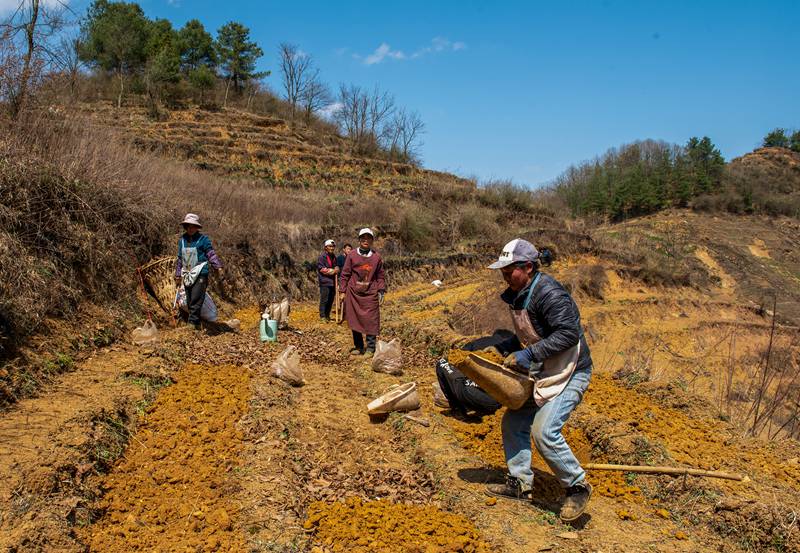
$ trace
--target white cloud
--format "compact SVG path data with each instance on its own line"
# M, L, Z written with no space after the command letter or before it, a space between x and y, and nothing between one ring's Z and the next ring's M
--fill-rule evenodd
M327 119L332 119L338 111L344 107L342 103L338 102L330 104L319 110L319 115Z
M364 64L369 65L380 63L387 58L399 60L406 59L406 55L400 50L392 50L389 44L384 42L371 54L364 59Z
M421 47L409 55L402 50L393 50L388 43L382 42L376 50L370 54L365 56L357 53L351 54L352 58L360 61L366 65L373 65L381 63L387 60L405 60L416 59L429 54L448 52L455 52L467 49L467 44L462 41L453 42L443 37L434 37L429 44ZM337 55L342 55L349 49L345 48L341 48L336 51Z
M411 57L414 58L418 58L428 54L454 51L454 52L466 49L467 47L466 43L459 41L454 42L442 37L436 37L432 39L430 44L420 48L413 53Z

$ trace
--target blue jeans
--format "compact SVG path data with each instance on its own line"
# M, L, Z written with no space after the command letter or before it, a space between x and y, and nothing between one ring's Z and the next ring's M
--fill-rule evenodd
M502 431L505 456L510 474L518 479L523 490L532 489L534 475L531 466L531 436L537 449L563 487L567 488L585 480L585 473L562 435L562 429L572 412L581 401L591 379L591 367L580 371L576 370L562 393L539 408L531 398L522 408L515 410L507 409L502 420Z

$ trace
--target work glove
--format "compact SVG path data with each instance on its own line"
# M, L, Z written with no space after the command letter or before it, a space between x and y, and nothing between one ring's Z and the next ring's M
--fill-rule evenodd
M378 296L379 298L379 305L382 305L384 300L384 296L385 294L383 292L379 292Z
M543 363L534 361L531 354L530 350L526 348L512 353L506 357L503 363L504 366L520 374L525 374L531 378L533 378L543 369Z
M510 354L505 358L503 365L515 372L528 375L532 360L529 350L523 349Z

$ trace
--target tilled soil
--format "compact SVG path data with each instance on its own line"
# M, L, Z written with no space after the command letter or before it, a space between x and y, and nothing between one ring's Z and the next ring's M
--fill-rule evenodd
M477 553L489 552L492 548L482 539L472 524L462 516L444 512L433 507L398 504L382 500L365 502L358 498L350 498L343 502L327 503L317 502L310 504L304 528L315 530L315 538L324 546L334 552L359 552L372 551L388 553L396 551L439 551Z
M232 473L240 464L241 436L235 425L246 412L249 389L249 375L246 369L229 365L210 366L192 364L183 368L177 376L177 383L164 390L150 408L123 460L102 483L105 494L97 506L105 513L98 523L85 529L84 536L91 550L108 552L157 551L234 551L244 549L244 538L232 525L239 508L231 495L237 485Z
M398 377L372 372L368 358L347 356L351 343L348 327L318 321L315 304L293 305L290 330L279 332L279 344L261 344L257 337L258 310L252 307L235 314L243 322L240 334L196 335L184 330L163 332L188 361L145 411L127 449L107 475L82 474L99 496L79 498L90 517L76 520L73 515L46 512L60 523L47 527L48 539L23 542L7 530L20 518L9 514L16 497L12 490L2 499L1 542L11 551L50 551L67 542L91 551L389 551L700 551L769 549L777 538L788 548L796 543L789 510L797 497L796 443L767 445L755 439L740 440L727 424L702 414L702 401L680 406L656 388L640 390L612 376L617 367L608 350L622 351L619 339L632 336L613 314L622 311L632 321L660 314L651 302L629 305L608 295L603 305L583 302L594 329L595 375L583 402L564 433L581 460L695 465L746 472L753 480L745 484L589 472L596 491L586 515L571 527L557 521L561 492L541 459L535 456L537 503L533 505L490 499L484 493L484 484L504 477L499 423L502 413L476 420L460 420L433 406L434 363L443 346L459 336L448 325L448 315L460 306L475 305L487 297L486 287L472 276L437 289L422 283L390 292L383 309L385 339L397 337L403 342L404 374ZM365 405L393 385L417 381L422 405L414 420L395 414L382 421L370 421ZM299 349L306 386L295 388L273 376L270 364L289 343ZM43 500L31 502L26 514L35 518L44 514ZM27 470L34 458L17 459L15 470ZM125 352L127 361L147 359L146 353ZM48 492L30 489L27 496L44 498ZM611 292L626 287L612 281ZM654 293L643 289L637 297ZM50 430L59 439L58 426Z

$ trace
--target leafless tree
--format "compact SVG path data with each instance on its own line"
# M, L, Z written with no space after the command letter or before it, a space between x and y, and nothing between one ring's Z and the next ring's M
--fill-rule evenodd
M76 87L80 70L82 64L79 57L78 50L79 39L73 36L61 36L56 47L52 50L51 63L53 69L63 75L69 85L70 95L74 97Z
M23 108L33 87L40 77L50 51L47 44L63 28L65 4L59 1L52 5L43 3L38 0L19 0L16 9L0 23L0 40L2 44L1 63L3 67L2 95L9 101L12 116L16 116Z
M336 119L343 133L350 139L352 150L356 153L362 154L372 152L386 134L388 128L386 124L394 112L395 108L393 96L387 92L381 92L377 86L370 92L356 85L347 85L341 84L339 90L338 101L341 105L336 115Z
M390 122L387 126L387 130L386 134L390 156L397 156L403 161L413 163L419 163L419 150L422 145L421 136L425 130L425 125L417 111L408 112L404 107L395 112Z
M295 44L281 43L279 47L280 69L286 102L290 103L292 120L294 119L298 106L311 82L317 77L311 56L301 51Z
M306 123L310 123L312 115L318 112L332 103L332 95L328 86L322 82L317 72L312 79L310 79L301 96L300 100L300 104L304 112Z
M376 86L370 95L369 102L369 112L370 132L377 141L384 137L387 130L386 124L395 112L395 101L393 96L387 91L382 91Z
M356 85L350 85L340 84L338 99L340 106L335 117L343 133L347 136L351 143L351 149L355 152L361 151L369 130L368 124L369 118L369 96L362 88Z

